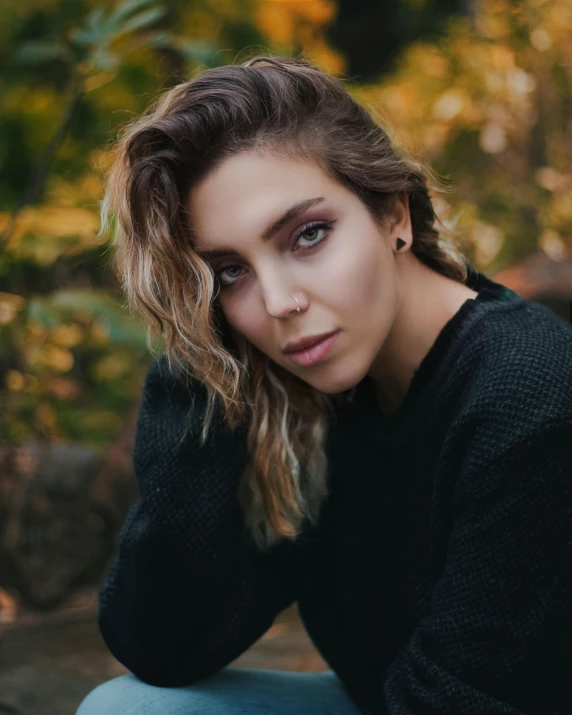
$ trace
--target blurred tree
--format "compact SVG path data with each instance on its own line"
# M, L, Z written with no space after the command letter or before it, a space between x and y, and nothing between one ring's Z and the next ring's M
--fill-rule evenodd
M5 0L0 10L0 232L4 232L0 263L0 429L2 439L16 444L31 437L79 441L96 447L108 444L123 425L139 392L150 357L145 330L126 310L107 262L110 237L97 238L101 179L110 162L109 143L120 125L138 115L161 89L189 77L197 69L234 62L254 53L297 54L302 50L327 71L352 75L363 71L327 42L326 34L332 23L346 27L351 40L351 18L369 9L367 3L337 4L332 0L128 0ZM363 74L371 72L376 80L346 85L386 125L396 141L451 180L454 190L434 197L445 227L456 234L477 266L493 273L539 247L556 260L570 255L572 173L570 169L572 131L569 107L572 101L571 8L569 0L476 0L458 8L469 13L442 26L442 36L409 45L400 55L394 70L379 77L385 51L424 27L429 15L441 16L454 6L446 0L370 4L387 18L368 22L385 37L392 22L412 26L393 38L365 42Z
M334 74L346 70L346 62L344 57L327 42L326 35L336 15L338 3L333 0L260 0L256 16L256 23L272 43L273 49L283 55L296 55L303 51L325 70Z
M356 97L367 104L400 144L418 158L429 161L439 174L451 180L451 192L434 197L446 225L456 234L476 266L494 273L540 248L556 261L572 256L572 116L569 109L572 102L572 4L567 0L524 0L516 4L508 0L475 0L472 18L456 18L438 42L415 42L400 57L397 69L380 82L356 87Z
M339 0L337 13L333 21L327 28L326 37L333 47L342 52L346 59L346 71L355 81L374 81L383 73L389 71L399 54L407 44L429 36L437 36L444 30L446 23L451 15L467 13L473 9L465 0L394 0L390 3L385 0Z
M2 440L17 443L33 436L52 440L80 440L96 446L108 443L121 427L136 396L150 356L144 329L124 310L114 277L108 267L106 240L98 239L98 203L101 196L101 176L109 162L106 144L117 126L141 111L161 87L177 81L195 69L228 62L216 41L225 38L208 20L224 21L224 15L200 2L189 4L144 0L94 4L88 0L50 2L38 1L3 6L0 34L5 41L0 56L3 67L0 124L0 386ZM245 34L243 10L248 4L239 0L229 9L226 29L251 41L262 37L255 29ZM174 33L186 24L195 25L195 33Z
M0 126L0 343L0 432L2 439L16 444L34 436L53 441L73 440L97 447L109 444L127 420L151 358L144 329L127 311L107 262L109 237L98 239L98 204L102 194L102 177L110 162L109 144L119 126L140 113L160 90L185 79L199 69L236 61L243 52L293 54L301 50L316 55L333 71L344 69L339 57L322 42L323 30L332 13L333 4L324 0L273 8L271 0L124 0L120 2L83 0L6 0L0 9L0 67L2 71ZM153 335L152 344L159 349L161 340Z
M13 57L17 63L34 67L43 67L55 62L65 80L59 79L68 98L54 132L33 169L5 230L0 236L0 241L7 241L15 227L17 217L23 207L37 202L41 196L49 169L70 128L73 117L85 92L98 88L110 81L129 54L142 47L176 51L189 59L213 64L216 56L214 46L197 43L186 39L182 40L166 32L142 33L155 24L166 14L166 8L154 0L123 0L114 8L107 10L99 5L89 12L84 24L72 29L58 38L27 40L18 45Z

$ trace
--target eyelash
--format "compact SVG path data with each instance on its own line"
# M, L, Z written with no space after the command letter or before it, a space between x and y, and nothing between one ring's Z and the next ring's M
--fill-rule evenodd
M311 246L300 249L306 252L311 251L326 241L337 219L330 221L317 221L307 224L299 231L294 240L294 243L307 232L312 230L321 228L325 230L325 234L323 238L315 243ZM221 292L222 291L231 288L238 280L240 276L236 276L232 283L228 284L221 283L220 276L221 273L237 266L233 265L229 265L215 271L215 276L217 277Z

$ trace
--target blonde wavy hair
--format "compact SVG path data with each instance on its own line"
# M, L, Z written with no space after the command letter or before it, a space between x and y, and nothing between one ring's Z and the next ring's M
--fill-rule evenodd
M452 244L441 241L429 189L442 190L430 168L403 156L392 144L386 132L346 89L343 80L321 70L304 58L257 56L241 64L211 68L164 92L141 117L124 128L115 146L115 159L110 171L102 204L102 234L114 224L113 265L131 309L143 317L151 349L151 331L165 339L168 366L203 384L206 394L206 411L200 440L205 443L216 409L230 430L246 425L249 461L242 475L237 496L248 527L258 548L269 548L283 538L295 540L302 531L304 519L315 525L328 490L325 444L330 419L335 418L337 398L352 398L354 388L338 397L321 393L265 356L228 325L216 300L219 289L214 271L192 248L193 227L184 203L192 187L229 156L256 147L288 158L309 159L358 196L372 216L381 224L400 193L408 195L413 234L412 250L419 260L436 271L464 283L467 277L466 263Z

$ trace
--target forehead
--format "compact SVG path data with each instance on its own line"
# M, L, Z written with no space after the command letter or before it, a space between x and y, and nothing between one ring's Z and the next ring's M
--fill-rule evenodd
M229 233L261 236L269 222L276 218L279 212L284 211L294 203L311 196L337 197L346 190L325 173L319 165L311 161L298 161L253 151L246 151L228 158L213 170L188 193L187 206L196 238L202 242L228 237Z

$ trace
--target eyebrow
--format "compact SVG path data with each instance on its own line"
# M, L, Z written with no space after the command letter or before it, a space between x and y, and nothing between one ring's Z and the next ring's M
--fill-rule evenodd
M321 196L298 201L290 207L278 218L269 225L262 234L262 241L267 242L273 238L276 234L292 221L311 207L316 204L326 200ZM224 255L237 255L236 250L230 247L226 248L222 248L206 250L197 249L197 253L206 260Z

